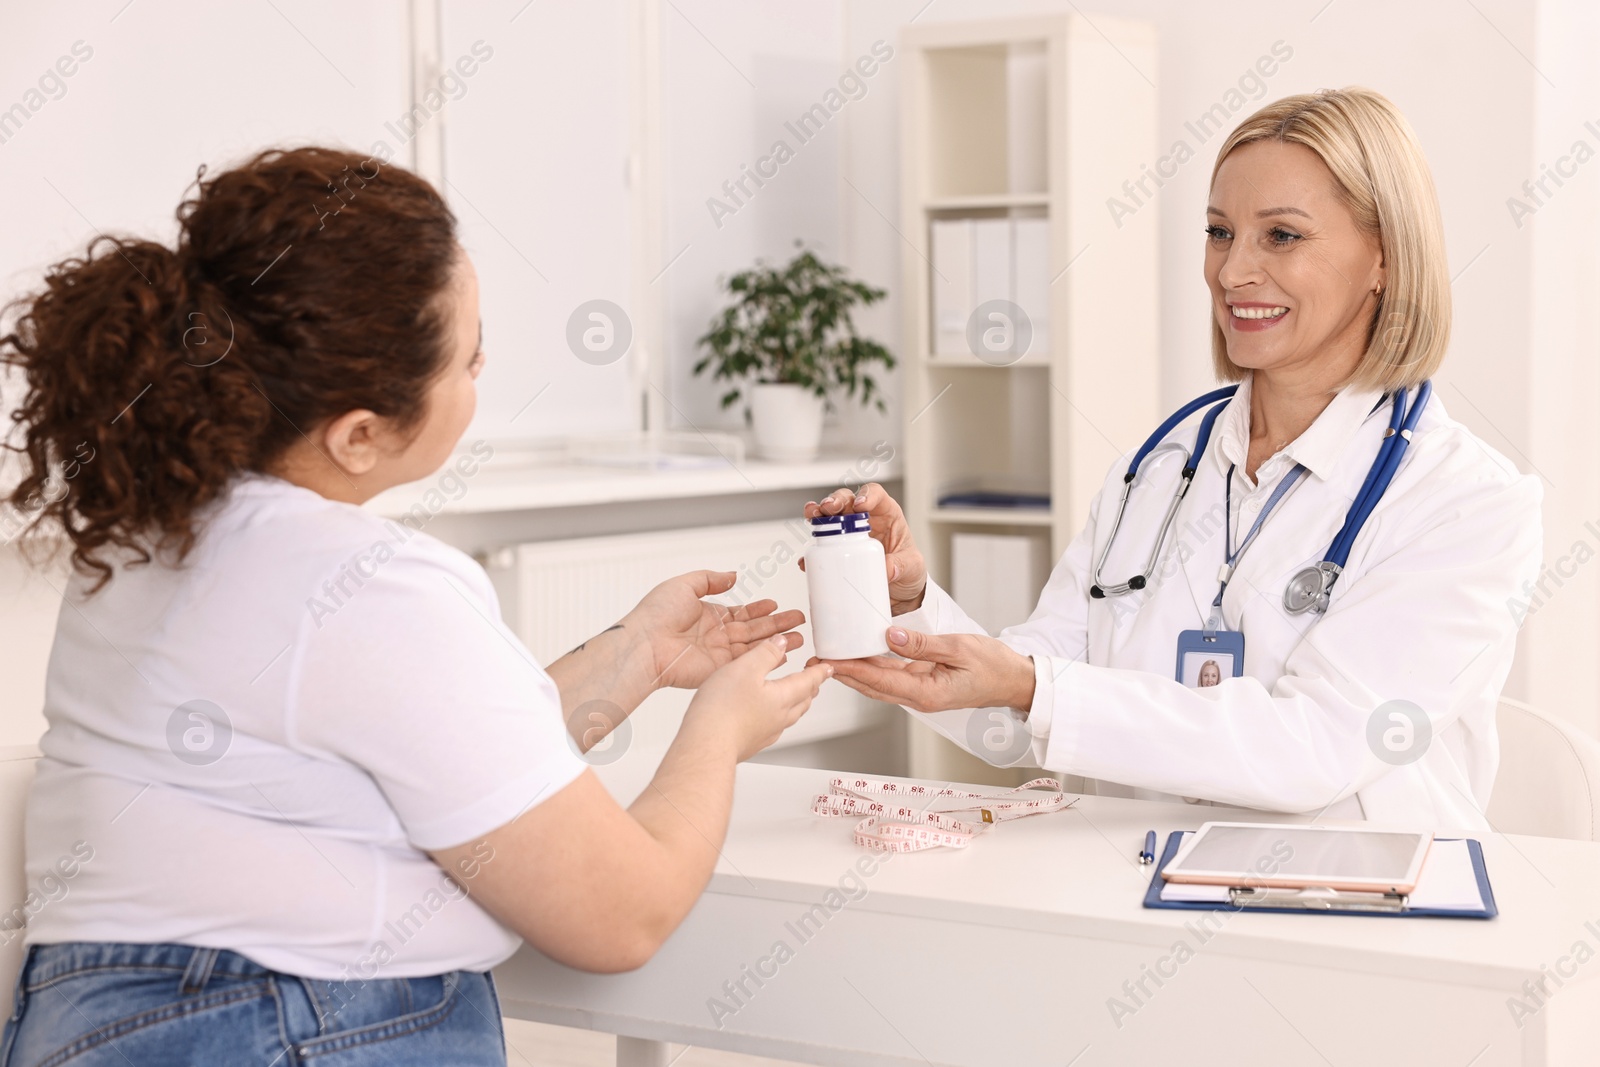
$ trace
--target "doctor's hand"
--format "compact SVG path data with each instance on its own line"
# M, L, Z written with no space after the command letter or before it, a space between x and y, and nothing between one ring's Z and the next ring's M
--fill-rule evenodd
M930 635L891 626L888 631L891 650L906 659L884 656L826 662L832 665L837 679L869 697L924 712L977 707L1013 707L1024 713L1030 710L1034 694L1034 671L1032 660L990 636L966 634Z
M807 519L850 512L867 512L870 516L871 536L881 542L886 554L892 614L899 615L917 609L922 604L927 578L926 564L922 555L915 545L901 507L878 483L868 483L857 492L841 487L820 502L807 502L803 512Z
M649 643L652 687L699 688L713 672L775 635L785 635L785 649L792 651L803 643L800 635L791 631L806 620L800 610L776 611L777 603L769 599L734 608L705 602L702 597L727 592L735 583L736 573L701 570L671 578L655 587L620 623L625 630L631 630Z

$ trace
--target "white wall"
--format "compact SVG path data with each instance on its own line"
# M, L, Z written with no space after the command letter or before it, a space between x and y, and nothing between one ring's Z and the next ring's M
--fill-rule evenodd
M1593 432L1600 389L1600 139L1600 7L1588 0L1543 0L1538 21L1534 82L1537 104L1534 154L1523 161L1518 182L1500 192L1532 204L1519 186L1546 173L1540 165L1573 171L1579 141L1594 155L1560 186L1544 184L1552 193L1518 229L1505 207L1495 236L1499 245L1532 248L1532 272L1499 298L1511 302L1529 301L1533 319L1528 462L1536 465L1545 483L1546 581L1526 602L1530 613L1524 631L1529 697L1600 734L1600 569L1590 564L1600 552L1600 475Z
M0 747L35 743L44 730L43 707L45 672L61 601L60 593L66 577L61 567L43 570L26 562L15 549L0 549Z

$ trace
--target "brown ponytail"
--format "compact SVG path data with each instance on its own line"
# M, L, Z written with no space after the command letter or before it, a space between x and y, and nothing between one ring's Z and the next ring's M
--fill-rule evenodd
M453 214L429 183L396 166L343 151L313 147L268 151L207 181L202 167L195 194L177 209L181 230L176 250L144 240L103 237L48 271L42 291L11 304L15 327L0 339L0 362L20 370L28 391L12 417L23 431L8 448L25 456L24 477L6 499L13 513L0 520L0 539L38 540L57 528L71 541L74 566L109 580L108 546L146 563L159 551L181 561L196 541L199 511L217 499L239 472L266 470L301 435L350 410L367 408L407 428L422 419L427 389L447 360L442 300L459 255Z

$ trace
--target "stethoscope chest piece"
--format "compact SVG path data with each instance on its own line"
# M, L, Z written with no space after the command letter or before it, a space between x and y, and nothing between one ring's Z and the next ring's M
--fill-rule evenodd
M1342 570L1340 566L1330 561L1325 560L1301 569L1291 580L1285 590L1283 601L1285 609L1291 614L1298 615L1308 612L1323 613L1329 604L1332 588Z

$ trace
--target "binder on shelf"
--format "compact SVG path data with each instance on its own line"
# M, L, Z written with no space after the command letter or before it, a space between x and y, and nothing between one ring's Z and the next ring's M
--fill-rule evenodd
M981 218L972 220L972 303L974 307L992 300L1010 301L1012 297L1012 274L1011 219L1003 218Z
M1429 918L1492 919L1498 912L1479 841L1472 839L1435 839L1414 891L1407 898L1384 894L1331 893L1314 889L1298 891L1270 891L1166 882L1161 874L1191 831L1174 831L1168 838L1163 853L1155 865L1143 903L1146 908L1190 910L1258 911L1280 913L1318 912L1331 914Z
M932 223L932 274L934 353L938 355L970 355L966 340L966 325L973 310L972 295L972 221L968 219L939 219Z
M1024 358L1041 361L1050 351L1049 328L1049 291L1050 287L1049 222L1046 218L1019 217L1013 219L1013 300L1029 318L1032 328L1032 338Z
M932 223L931 289L933 310L933 354L940 356L974 356L967 335L968 320L980 303L1001 299L1016 304L1027 314L1033 333L1024 356L1040 362L1049 351L1049 219L1041 217L983 218L935 219Z

